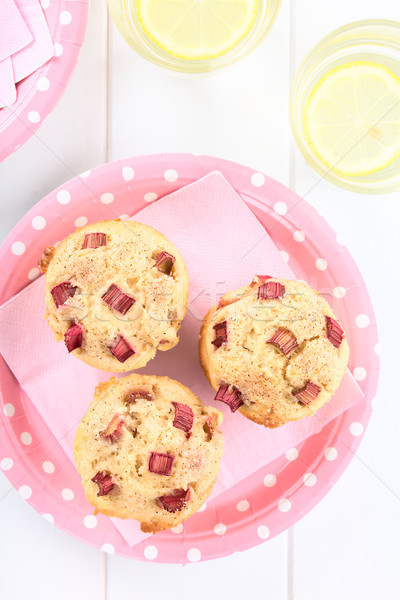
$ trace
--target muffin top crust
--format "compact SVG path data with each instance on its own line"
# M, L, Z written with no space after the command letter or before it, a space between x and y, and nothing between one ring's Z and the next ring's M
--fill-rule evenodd
M107 371L122 372L143 367L156 353L157 349L168 350L178 343L178 330L187 308L188 278L186 267L176 247L157 231L145 225L131 221L114 220L95 223L79 229L63 240L57 248L46 249L39 263L46 274L46 316L57 340L64 339L68 351L91 366Z
M347 367L349 351L346 336L327 301L306 283L256 275L251 284L223 296L218 304L211 308L202 325L199 348L202 366L212 386L217 392L215 400L228 403L233 411L238 410L248 418L267 427L273 428L313 413L332 397L338 387Z
M98 510L106 515L139 520L143 531L154 532L172 527L189 517L203 504L210 493L218 473L223 447L223 437L218 428L224 416L217 409L206 407L187 387L166 377L144 376L134 374L118 379L113 378L97 387L91 407L79 426L76 435L74 446L75 461L87 498Z

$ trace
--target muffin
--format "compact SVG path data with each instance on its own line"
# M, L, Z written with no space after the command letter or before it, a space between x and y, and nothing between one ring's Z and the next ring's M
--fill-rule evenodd
M46 317L57 341L64 340L68 351L91 366L107 371L121 372L141 368L155 356L157 350L167 350L175 346L179 340L177 333L187 308L188 284L188 274L183 260L175 246L160 233L146 225L130 221L113 220L96 223L79 229L70 235L56 248L46 248L39 263L41 270L46 273Z
M185 386L167 377L143 376L133 374L119 379L113 378L97 386L92 404L77 430L74 445L75 462L88 500L97 510L106 515L126 519L134 519L140 522L142 531L152 533L170 528L187 519L201 507L211 492L218 473L223 450L223 435L218 429L223 419L222 413L216 409L207 407Z
M272 429L313 414L333 396L346 372L349 350L345 334L326 300L306 283L257 275L251 284L223 296L218 304L212 307L204 319L201 329L199 346L200 360L205 373L216 392L215 400L227 403L233 412L238 410L248 419Z

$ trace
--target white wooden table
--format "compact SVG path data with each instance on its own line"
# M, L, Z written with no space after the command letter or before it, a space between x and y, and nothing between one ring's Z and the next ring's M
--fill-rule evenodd
M399 0L285 0L274 28L260 48L239 65L210 77L184 79L152 66L132 51L109 21L105 0L92 0L87 36L77 68L63 99L35 137L0 166L0 236L1 240L30 207L51 190L74 175L106 161L132 155L171 151L209 154L235 160L271 175L304 195L325 216L348 245L363 272L375 304L383 350L380 388L374 404L373 418L360 449L344 476L320 505L288 532L254 549L221 560L182 567L130 561L94 550L54 528L23 501L0 472L0 496L9 491L0 504L0 599L114 600L128 598L195 600L206 597L238 599L245 597L297 600L318 600L398 598L400 593L398 570L400 548L400 455L399 342L399 312L400 282L398 274L400 205L400 194L377 197L355 195L323 181L312 188L319 178L302 160L290 135L288 116L288 98L291 79L301 59L321 37L340 25L363 18L400 18Z

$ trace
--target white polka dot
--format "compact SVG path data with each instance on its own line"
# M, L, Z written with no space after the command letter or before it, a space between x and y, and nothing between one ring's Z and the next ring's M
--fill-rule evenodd
M356 318L355 322L356 322L357 327L362 328L366 328L370 324L370 320L368 316L365 314L359 314Z
M80 174L80 177L84 179L88 178L90 176L91 172L91 170L88 170Z
M112 203L114 200L114 196L113 194L109 192L106 192L101 195L100 199L102 203L107 205L108 204Z
M152 192L149 192L144 195L144 200L147 202L152 202L158 199L158 195L156 193Z
M87 224L88 220L87 217L83 216L79 216L75 221L75 226L78 228L83 227Z
M129 219L130 217L131 216L127 214L123 214L118 217L122 220L120 221L125 221Z
M277 215L282 215L280 216L286 215L287 211L287 204L284 202L275 202L274 207L274 211L275 211Z
M296 460L298 458L299 452L297 448L292 448L288 450L287 450L285 454L287 460L292 461Z
M109 543L106 543L102 545L101 549L102 551L110 554L114 554L115 553L115 549L113 545Z
M239 501L236 507L239 512L243 512L248 510L250 505L249 506L249 502L246 500L243 500Z
M62 11L59 18L61 24L64 25L69 25L72 21L72 14L68 11Z
M260 187L264 185L265 181L265 176L261 173L254 173L251 177L251 182L254 187Z
M346 293L346 289L344 287L340 286L334 288L334 296L339 299L344 297Z
M263 482L265 487L273 487L276 483L277 479L275 475L271 474L267 474L264 478Z
M97 525L97 520L96 516L92 515L86 515L83 521L86 528L91 529L95 528Z
M63 499L67 501L70 501L74 499L74 493L71 489L67 488L64 488L61 493Z
M30 111L28 114L28 120L33 123L38 123L40 120L40 114L36 111Z
M46 91L49 89L50 85L50 80L46 77L41 77L37 82L37 87L39 91Z
M144 555L148 560L152 560L156 558L158 555L158 550L155 546L151 545L149 545L145 547L144 551Z
M30 498L32 494L32 490L30 486L26 485L24 485L20 487L18 491L22 498L27 499L29 499Z
M353 422L350 426L350 428L349 429L351 434L356 437L361 436L364 430L364 429L363 425L359 422Z
M201 551L196 548L192 548L188 550L187 555L188 558L190 562L198 562L201 558Z
M128 166L124 166L122 170L122 175L125 181L129 181L133 179L135 175L134 169Z
M366 372L365 368L361 367L355 367L353 371L353 375L356 380L359 381L363 381L366 377Z
M279 251L279 252L283 260L287 263L289 260L289 255L286 251L282 250Z
M178 534L182 533L184 528L182 523L179 523L178 525L172 528L171 529L172 532L176 534Z
M225 534L227 529L226 525L223 523L217 523L214 527L214 533L217 535L221 536Z
M44 229L46 225L46 221L44 217L40 216L35 216L32 220L32 227L36 230L40 230Z
M374 348L375 354L378 356L380 356L380 344L381 343L377 342Z
M315 263L317 269L322 271L326 270L328 265L327 260L322 258L318 258Z
M40 275L40 271L39 268L35 267L29 271L28 276L29 280L33 281L34 280Z
M50 4L50 0L41 0L41 5L43 9L47 9L48 8Z
M265 540L266 539L269 537L269 529L268 527L264 525L260 525L257 529L257 534L260 538Z
M67 204L69 203L71 199L71 195L69 191L67 190L60 190L57 194L57 201L61 204Z
M51 474L55 471L55 467L53 463L50 461L44 461L42 467L45 472L49 474Z
M32 442L32 437L30 433L28 432L23 432L20 437L21 441L24 445L30 445Z
M14 242L11 247L11 250L13 254L18 256L23 255L26 249L25 245L23 242L17 241L18 242Z
M46 513L42 515L44 519L45 519L52 524L54 524L54 517L50 513Z
M164 177L167 182L175 182L178 178L178 174L176 170L172 169L165 170Z
M274 210L277 214L282 216L286 214L287 212L287 206L285 202L279 201L275 203L273 207Z
M305 233L301 230L296 230L293 235L293 239L297 242L303 242L305 239Z
M317 477L312 473L306 473L303 478L304 485L308 487L311 487L315 485L317 481Z
M205 503L196 511L199 512L204 512L206 510L207 506L207 504Z
M54 49L55 57L60 57L63 53L63 45L57 42L54 45Z
M10 470L13 466L13 464L14 464L12 459L7 457L8 458L3 458L0 463L0 468L4 471Z
M330 461L334 461L337 457L338 456L338 452L336 448L332 447L328 447L325 451L324 453L326 460Z
M8 417L12 417L15 413L15 408L13 404L9 403L8 403L4 405L3 410L4 414Z
M282 512L286 512L290 511L291 507L291 503L289 499L283 498L285 499L281 499L278 503L278 509Z

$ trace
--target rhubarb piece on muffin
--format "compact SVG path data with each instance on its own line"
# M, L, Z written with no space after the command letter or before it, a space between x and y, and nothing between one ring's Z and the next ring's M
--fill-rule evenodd
M202 324L199 347L200 359L205 373L216 392L215 401L227 404L233 412L238 411L251 420L270 428L278 427L288 422L312 415L334 395L347 368L349 349L345 333L326 300L304 282L277 279L269 276L255 276L250 285L227 294L209 311Z
M218 430L224 416L219 410L205 406L187 387L167 377L145 376L134 374L119 379L113 378L97 386L93 402L78 428L74 444L75 461L88 501L105 515L139 521L144 532L155 532L173 527L185 520L198 510L210 495L219 470L223 449L223 434Z
M46 248L39 262L42 271L46 272L46 316L57 341L64 340L67 351L92 366L107 371L121 372L141 368L155 356L157 350L167 351L178 343L178 330L187 308L188 278L186 267L177 249L162 234L148 226L136 222L115 220L96 223L79 229L66 238L57 248L52 247Z

